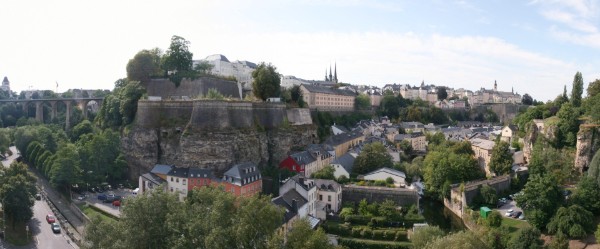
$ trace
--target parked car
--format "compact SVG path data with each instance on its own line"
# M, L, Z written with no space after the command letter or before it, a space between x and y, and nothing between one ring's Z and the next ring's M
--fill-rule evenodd
M89 192L92 193L96 193L96 189L93 187L89 189Z
M51 228L54 233L60 233L61 231L60 225L56 222L55 222L51 224Z
M98 200L106 200L107 198L107 196L103 194L99 194L97 197Z
M524 220L525 218L524 213L518 216L519 221L520 220Z
M509 217L514 211L515 210L510 209L506 211L508 212L505 213L505 216Z
M81 200L80 201L84 200L87 196L85 195L81 195L77 197L77 200Z
M46 217L46 221L50 224L54 223L56 220L55 216L51 214L47 214Z
M522 213L521 211L516 211L518 212L514 212L509 216L513 218L518 218Z
M41 200L42 199L40 194L36 194L35 197L36 200Z

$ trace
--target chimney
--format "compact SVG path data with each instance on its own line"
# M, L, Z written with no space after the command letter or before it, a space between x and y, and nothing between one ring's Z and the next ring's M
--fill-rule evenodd
M292 199L292 205L291 203L292 209L293 211L297 213L298 213L297 199L296 201L296 199Z

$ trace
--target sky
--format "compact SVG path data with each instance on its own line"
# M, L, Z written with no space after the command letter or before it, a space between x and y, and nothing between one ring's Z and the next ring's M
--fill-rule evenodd
M425 0L419 1L383 0L379 1L355 0L174 0L82 1L78 0L32 1L7 0L0 3L0 77L8 77L13 91L32 89L48 89L62 92L68 89L112 89L117 79L126 77L126 64L138 51L157 47L166 50L173 35L181 36L190 42L190 49L196 60L214 54L224 54L230 61L239 60L273 63L280 74L311 80L322 80L329 66L337 65L338 79L346 83L381 86L392 83L416 85L422 82L472 90L493 88L494 81L498 82L498 90L529 94L535 99L547 101L562 93L565 85L570 93L574 76L578 71L583 74L584 86L600 77L600 0Z

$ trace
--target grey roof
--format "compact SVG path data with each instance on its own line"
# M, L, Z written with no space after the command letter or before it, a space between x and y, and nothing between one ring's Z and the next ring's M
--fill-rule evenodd
M349 153L347 153L342 156L337 158L332 161L332 164L338 164L342 166L348 173L351 173L355 159L356 158Z
M235 61L238 63L249 67L255 69L257 68L257 64L252 62L246 61Z
M5 76L2 82L3 86L5 84L9 84L9 81L6 76Z
M218 60L228 62L230 62L224 55L220 54L216 54L208 56L204 59L208 61Z
M250 162L245 163L237 164L230 169L224 173L223 180L234 183L240 186L242 186L255 181L262 178L261 177L260 171L254 163ZM252 182L244 181L245 178L247 180L254 179L250 181Z
M334 127L342 131L343 132L349 132L349 130L343 126L339 125L334 125L336 124L332 125L332 129Z
M359 137L363 136L363 134L359 132L353 131L353 132L338 134L339 135L334 135L328 138L325 143L328 144L332 146L336 146Z
M287 180L286 182L289 181L294 181L304 189L307 190L311 189L314 187L316 187L311 183L313 182L305 181L309 179L305 177L300 175L295 175Z
M188 174L189 168L185 168L173 167L172 168L168 173L167 175L169 176L173 176L183 178L187 178L188 176Z
M424 126L425 125L419 122L402 122L401 125L401 127L406 128L423 128Z
M293 209L293 200L296 200L297 208L304 206L308 201L302 197L295 189L291 189L291 190L276 198L272 199L272 203L278 206L285 208L284 221L286 224L290 220L297 215L297 211Z
M366 176L382 172L392 175L398 176L403 178L407 178L406 177L405 173L397 170L385 167L378 169L368 173L363 176Z
M147 174L143 174L141 177L156 185L159 185L165 182L163 179L152 173L145 173Z
M336 192L339 188L340 187L339 183L335 182L334 180L318 179L314 179L315 184L319 190L323 190L332 191Z
M162 174L167 175L172 168L173 166L168 165L156 164L152 170L151 169L151 173L158 174Z
M300 165L307 165L317 160L312 156L312 154L307 151L302 151L289 155Z
M211 178L211 179L215 178L215 177L212 171L208 169L193 168L189 168L189 177L192 178Z
M423 133L419 132L414 132L416 133L404 134L398 134L394 136L394 141L401 141L405 139L412 138L414 138L424 136Z
M310 92L321 93L337 95L353 96L357 96L356 95L353 91L347 90L338 89L324 86L307 84L306 84L301 85L303 86Z

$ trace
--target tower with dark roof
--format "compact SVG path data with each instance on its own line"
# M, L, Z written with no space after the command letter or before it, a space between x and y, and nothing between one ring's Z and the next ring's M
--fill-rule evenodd
M497 91L497 83L495 79L494 86L494 91Z
M337 72L337 63L335 63L334 68L335 72L334 70L334 76L333 81L336 83L338 83Z
M3 91L9 91L10 93L10 83L6 76L5 76L2 82L2 85L0 87Z

